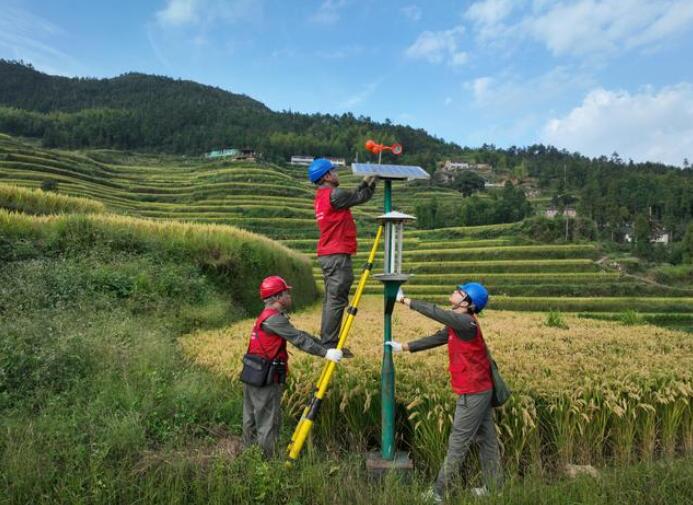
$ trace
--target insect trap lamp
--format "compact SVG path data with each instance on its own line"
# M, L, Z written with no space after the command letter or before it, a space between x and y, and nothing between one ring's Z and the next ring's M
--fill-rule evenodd
M406 470L413 468L411 461L406 453L395 451L395 372L391 346L384 345L392 339L392 315L397 293L401 285L407 281L410 275L402 273L404 227L406 222L413 221L416 217L392 209L392 181L410 181L420 179L429 179L430 175L419 166L382 164L382 153L387 150L398 156L402 153L402 147L399 143L388 146L370 140L365 143L366 150L378 155L378 163L352 163L352 174L359 176L376 176L384 181L384 214L378 217L384 226L385 248L383 273L373 276L384 284L384 326L383 359L381 370L381 453L372 453L368 456L367 465L371 472L378 473L393 469Z

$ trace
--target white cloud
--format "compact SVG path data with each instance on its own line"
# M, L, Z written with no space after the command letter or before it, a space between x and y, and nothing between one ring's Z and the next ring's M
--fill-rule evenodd
M81 69L79 62L72 56L56 48L57 42L59 38L69 37L66 31L60 27L46 20L23 9L5 5L0 11L0 50L12 59L20 59L31 63L34 67L50 74L67 75L76 75Z
M665 87L657 91L649 87L632 94L626 91L612 91L599 88L588 93L581 104L563 117L550 119L543 130L543 141L560 147L578 151L591 156L608 155L615 151L623 158L631 158L637 161L658 161L679 166L684 158L693 159L693 86L689 82Z
M614 0L607 2L591 0L583 0L572 4L560 3L552 6L540 16L525 21L525 26L530 35L544 44L555 55L569 54L610 53L626 46L629 38L645 29L661 13L660 6L654 3L641 0Z
M486 76L475 79L468 84L468 88L472 89L474 100L477 104L482 104L486 102L492 86L494 82L494 78Z
M512 0L483 0L485 1L476 2L469 7L465 13L465 17L477 24L488 26L496 25L506 18L511 12L513 8L513 4Z
M178 26L186 24L193 24L199 21L199 10L202 4L201 0L168 0L166 7L156 13L157 20L164 25Z
M652 23L643 31L632 36L629 41L630 45L635 46L644 46L649 44L656 43L668 37L682 32L690 28L693 24L693 2L689 1L679 1L674 3L667 9Z
M347 4L347 0L324 0L316 12L309 17L309 20L315 23L329 25L335 24L341 18L341 11Z
M412 21L417 22L421 19L422 15L422 11L418 6L414 5L409 5L401 8L400 10L405 17Z
M369 98L373 95L382 82L382 79L380 79L367 84L362 90L346 99L339 104L339 109L351 109L365 102Z
M467 53L458 49L458 42L464 32L462 25L448 30L436 32L428 31L421 33L415 42L405 50L405 55L410 58L415 59L423 59L435 64L446 62L452 66L463 65L468 59Z
M577 93L581 94L595 85L594 79L572 67L558 66L542 74L530 78L508 72L504 72L494 76L483 76L466 82L464 86L467 90L471 91L474 105L488 113L497 111L504 115L508 113L518 111L525 113L536 111L546 112L550 104L561 101L565 96Z
M529 0L512 2L508 0L485 0L472 4L465 12L465 17L472 22L477 37L483 42L492 41L513 44L522 39L531 38L543 45L555 56L569 55L606 57L630 49L647 49L658 45L693 27L693 2L689 0L590 0L565 1ZM514 10L520 11L519 15L510 17Z
M233 22L259 16L262 11L262 0L167 0L165 7L155 14L157 22L163 27L179 27L187 25L209 24L216 22Z

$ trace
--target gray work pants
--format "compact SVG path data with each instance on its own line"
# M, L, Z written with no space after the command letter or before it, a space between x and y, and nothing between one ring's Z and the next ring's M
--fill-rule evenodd
M442 496L451 479L457 474L466 456L471 443L476 439L480 446L480 460L485 484L490 489L497 489L501 483L500 455L495 426L493 420L493 409L491 405L492 389L482 393L461 395L458 398L446 456L435 483L435 491Z
M336 347L338 340L344 311L348 304L348 295L354 279L351 256L347 254L331 254L317 257L322 270L324 283L324 299L321 324L321 343L327 347Z
M248 447L254 444L258 444L267 458L273 457L275 448L281 426L281 399L283 391L283 384L277 384L261 387L244 384L243 423L242 439L244 447Z

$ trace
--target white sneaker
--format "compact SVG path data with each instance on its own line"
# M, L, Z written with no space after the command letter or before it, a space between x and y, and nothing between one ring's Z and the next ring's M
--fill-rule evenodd
M443 500L441 496L432 488L431 488L421 494L421 499L428 503L442 504Z
M473 488L470 489L470 494L471 492L472 496L479 497L489 496L490 494L489 490L484 486L483 487Z

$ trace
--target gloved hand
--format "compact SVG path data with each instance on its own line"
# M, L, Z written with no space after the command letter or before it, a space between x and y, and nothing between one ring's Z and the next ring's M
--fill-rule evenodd
M404 347L402 343L395 341L389 341L384 344L391 347L393 352L398 353L398 352L402 352L404 349Z
M405 295L401 287L400 287L396 295L396 301L400 303L402 303L405 297Z
M378 178L377 176L365 176L363 179L363 181L366 185L371 186L375 184L377 182Z
M331 348L332 349L328 349L326 355L325 354L325 359L337 363L342 359L343 355L343 353L341 349Z

